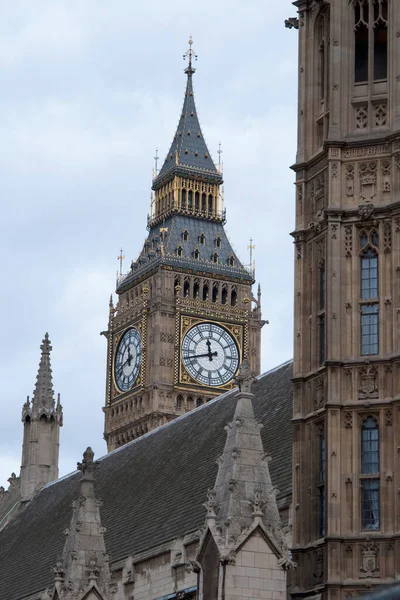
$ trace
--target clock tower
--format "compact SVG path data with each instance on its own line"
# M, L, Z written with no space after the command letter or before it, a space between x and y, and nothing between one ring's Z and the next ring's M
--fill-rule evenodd
M136 261L132 261L130 271L117 280L118 305L114 307L111 298L107 336L108 343L105 415L105 437L109 451L202 404L234 386L234 379L241 361L246 357L255 373L260 373L260 342L262 325L260 287L256 298L251 294L255 271L242 265L235 253L224 230L226 214L223 204L222 173L214 164L201 130L194 99L193 82L195 54L191 45L185 56L188 60L186 91L177 129L162 168L155 174L152 185L152 200L147 224L148 236Z

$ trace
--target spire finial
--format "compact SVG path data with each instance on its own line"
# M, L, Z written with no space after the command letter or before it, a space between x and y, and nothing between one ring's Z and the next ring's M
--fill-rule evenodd
M120 250L120 254L117 258L120 264L119 275L122 276L122 269L123 261L125 258L125 256L123 254L123 249L122 246Z
M188 59L188 66L185 70L185 73L189 76L191 76L195 71L195 70L192 64L194 60L197 60L197 55L192 48L193 42L192 37L191 35L188 44L189 42L189 49L184 53L183 58L185 61L187 57Z
M217 152L219 156L218 165L218 170L221 174L223 171L223 164L221 160L221 155L223 152L222 148L221 147L221 142L219 142L219 147Z
M158 163L159 157L158 152L158 148L156 148L155 154L154 158L155 164L153 171L153 179L155 179L157 177L158 173Z

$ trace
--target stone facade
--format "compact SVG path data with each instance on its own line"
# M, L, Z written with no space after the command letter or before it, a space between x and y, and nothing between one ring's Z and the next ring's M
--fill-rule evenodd
M295 166L296 186L295 275L293 501L293 557L299 566L292 580L293 598L322 593L324 598L348 598L378 583L393 581L397 576L398 552L398 459L396 447L400 424L400 338L399 334L400 184L400 89L398 82L400 7L398 1L332 0L326 2L298 0L298 19L287 23L299 30L299 99L298 152Z

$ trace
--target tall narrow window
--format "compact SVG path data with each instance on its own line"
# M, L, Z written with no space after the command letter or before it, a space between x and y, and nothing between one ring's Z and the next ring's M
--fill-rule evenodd
M377 230L373 230L368 234L364 230L360 236L361 253L360 264L361 280L360 278L361 320L361 355L365 356L379 354L379 267L378 246L379 240Z
M192 209L193 205L193 192L190 190L189 189L188 196L188 208L191 209Z
M186 190L184 189L183 188L181 198L181 202L182 208L186 209Z
M356 0L355 9L355 83L362 83L368 81L369 63L369 4L368 0Z
M325 261L322 261L319 266L319 280L318 285L319 289L318 308L318 334L319 360L319 364L323 365L326 359L326 318L325 320L326 300L325 302L326 295L325 291L326 287L326 272Z
M379 461L379 429L376 420L370 416L363 423L361 433L361 521L362 529L367 530L378 530L380 526L380 500Z
M325 314L319 316L318 320L319 330L319 365L323 365L326 359L326 345L325 326L326 328L325 319Z
M326 275L325 262L322 262L319 269L319 309L321 310L325 309L325 295Z
M373 9L374 7L374 80L387 80L388 51L387 13L387 0L379 0L374 3Z
M325 428L322 428L319 437L319 486L318 484L319 492L319 536L321 537L325 536L326 514L326 499L325 494L326 472L326 447Z
M381 81L387 79L388 62L388 36L387 32L388 20L388 5L387 0L354 0L355 20L355 83L367 83L372 75L373 81ZM370 65L372 68L372 73L370 70Z

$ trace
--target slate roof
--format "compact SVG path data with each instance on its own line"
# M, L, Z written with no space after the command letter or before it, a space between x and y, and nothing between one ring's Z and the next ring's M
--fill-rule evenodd
M161 180L164 176L178 164L198 172L202 172L215 175L222 179L215 166L202 133L195 104L192 79L194 70L192 69L187 71L187 82L183 106L175 135L162 167L153 185L157 186L157 180Z
M131 442L101 459L96 475L96 494L103 502L101 514L103 524L107 529L105 536L107 550L113 562L138 553L198 530L204 524L205 512L203 505L208 488L214 487L217 471L216 459L223 451L226 437L224 427L233 417L235 407L234 390ZM51 585L53 576L50 570L62 552L65 539L63 532L70 522L72 500L78 497L80 473L76 472L45 487L0 533L0 600L17 600ZM261 432L265 451L272 455L270 470L273 483L281 492L278 500L291 492L291 454L292 438L291 427L292 397L291 390L292 362L290 361L261 376L253 387L255 416L265 424Z
M253 282L253 277L240 261L233 249L222 224L220 223L183 215L174 215L165 220L161 227L168 229L163 243L164 247L164 257L161 252L159 226L151 229L133 269L117 287L118 292L122 291L159 265L166 264L176 268L188 269L199 272L206 272L229 276L231 280L238 279ZM218 263L214 263L211 258L215 251L218 255ZM205 243L201 245L200 240L201 233L205 235ZM176 251L179 245L182 249L182 255L178 256ZM196 248L199 252L199 259L193 258ZM183 234L186 230L189 238L184 242ZM229 265L229 257L234 258L234 266ZM221 246L217 247L216 241L219 237L221 241Z

